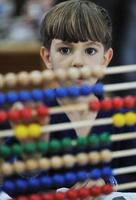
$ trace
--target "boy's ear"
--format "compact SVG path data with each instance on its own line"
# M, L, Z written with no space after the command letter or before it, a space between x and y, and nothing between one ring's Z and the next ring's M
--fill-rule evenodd
M48 49L42 46L40 50L40 55L44 63L48 69L51 69L52 67L50 56L50 53Z
M113 56L113 49L111 48L109 48L104 55L103 65L105 66L109 66L108 65L110 62Z

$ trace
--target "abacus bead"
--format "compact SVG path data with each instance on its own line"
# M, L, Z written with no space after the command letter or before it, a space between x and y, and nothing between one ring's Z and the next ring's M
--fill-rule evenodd
M67 97L68 93L67 95L67 91L66 88L58 88L55 90L56 94L56 98L63 98Z
M5 84L9 87L11 88L12 87L16 86L17 82L17 78L15 74L13 73L9 73L5 75L4 80Z
M45 102L47 101L54 100L56 96L55 90L51 89L47 89L43 91L43 94Z
M11 155L11 151L9 147L4 145L1 145L0 148L0 155L2 155L2 157L7 158Z
M41 141L37 143L37 150L41 153L46 153L48 151L49 147L48 143L45 141Z
M43 105L38 105L37 108L36 107L38 117L47 117L49 115L49 111L47 107Z
M36 151L36 144L34 143L28 143L24 145L23 148L25 153L30 154L34 154Z
M26 121L31 119L32 115L32 110L31 109L26 107L27 108L22 108L24 109L20 110L20 117L22 120L26 120Z
M93 90L94 94L97 96L103 96L104 92L104 88L102 84L98 83L94 85Z
M61 69L57 69L55 72L55 76L58 81L66 81L67 77L67 73L66 70L59 68Z
M34 85L38 85L42 83L42 75L40 71L36 70L31 72L30 72L29 76L30 82Z
M7 113L6 112L1 110L0 113L0 123L2 123L6 121L8 117Z
M78 172L77 173L77 177L79 182L83 182L87 180L89 178L89 174L85 171L80 171Z
M88 139L88 143L89 147L98 147L99 145L99 137L95 134L93 134L89 136Z
M65 197L65 193L61 192L58 192L54 194L54 196L55 200L65 200L66 198Z
M123 99L119 97L115 97L114 99L113 97L112 104L114 109L122 109L124 105L124 103Z
M101 109L105 111L111 110L112 108L112 101L111 100L107 98L107 99L102 100L101 103Z
M112 171L110 167L107 167L103 168L101 172L102 172L102 177L107 179L111 177L112 175Z
M41 170L49 170L51 166L51 163L49 159L45 158L40 158L40 160L38 160L38 165Z
M97 100L92 100L94 101L90 101L89 104L89 110L92 111L96 112L100 110L101 106L100 102Z
M28 179L28 188L32 191L37 191L39 188L40 184L39 180L35 178L30 178L32 179Z
M16 189L15 185L12 181L6 180L3 184L4 191L8 193L9 194L14 194Z
M22 86L28 86L30 82L29 75L29 73L25 71L21 71L23 72L18 73L17 77L18 83Z
M49 176L42 176L40 179L40 184L43 189L46 188L51 188L53 184L53 179Z
M89 163L94 165L99 163L100 161L100 157L99 153L94 151L95 152L90 152L88 155Z
M104 146L105 145L109 145L111 143L110 134L106 133L108 132L103 132L102 135L101 133L99 137L100 145Z
M74 67L70 67L67 71L67 75L70 80L77 80L80 76L79 70L78 69Z
M81 187L83 188L80 188L78 196L80 197L78 198L84 199L90 196L90 192L88 188L87 188Z
M38 168L38 164L37 160L33 159L28 159L30 160L26 160L25 165L26 163L26 169L29 171L37 170Z
M18 144L14 144L11 148L11 150L14 155L21 156L23 152L23 150L22 146Z
M63 175L56 174L52 177L53 185L56 186L58 188L59 187L63 187L64 183L64 179Z
M56 156L55 156L51 158L50 161L51 167L54 169L58 169L63 167L63 161L60 157Z
M0 106L2 106L6 103L6 99L4 94L1 92L0 93Z
M41 127L37 124L30 124L28 127L28 135L33 138L39 138L41 135Z
M24 180L19 179L15 181L16 190L18 190L16 191L23 193L21 192L26 192L28 187L27 181L25 180Z
M72 147L72 142L70 138L63 138L65 139L61 140L61 145L63 150L65 151L66 150L70 150Z
M0 74L0 89L3 88L4 84L4 78L2 74Z
M61 149L61 145L59 141L57 140L51 140L49 144L49 151L52 153L59 152Z
M2 174L6 175L4 176L9 176L13 174L13 168L11 164L7 163L3 163L1 166L1 170Z
M97 186L93 186L90 190L90 192L91 196L95 197L99 197L97 196L101 195L101 188Z
M66 154L66 155L62 157L62 162L63 162L65 167L68 168L70 168L74 166L76 162L76 161L73 155Z
M30 200L29 197L21 196L17 198L19 199L17 200Z
M76 143L78 148L83 148L87 147L87 146L88 140L87 142L88 139L84 137L78 137Z
M42 78L44 82L49 82L54 80L55 78L54 72L51 70L44 70L42 73Z
M129 112L125 114L125 122L127 123L124 123L128 126L132 126L136 124L136 114L132 112Z
M67 196L66 200L67 198L71 200L76 200L78 197L78 191L75 189L71 189L66 192L66 198Z
M102 190L102 194L108 195L109 194L113 192L113 187L110 185L105 185L100 189Z
M93 91L91 86L89 85L84 85L80 86L80 94L84 96L88 96L88 95L92 94Z
M112 117L112 122L114 126L119 128L124 126L125 124L125 118L123 114L118 114L120 113L116 114Z
M81 78L86 79L90 78L90 77L92 73L91 67L85 66L81 68L80 69L80 74Z
M69 172L64 175L65 183L68 187L70 187L75 184L76 184L77 180L78 181L77 177L74 173L70 172Z
M36 102L44 100L43 99L43 94L41 90L37 89L36 89L31 92L31 96L34 102L35 101Z
M19 94L19 99L20 101L25 103L31 100L31 97L30 92L23 90L25 91L21 91Z
M54 200L54 198L52 194L47 194L47 193L43 195L42 196L42 200Z
M83 166L81 165L86 165L88 162L88 157L86 153L79 153L76 157L76 161L78 165Z
M112 158L112 156L111 151L107 149L108 150L104 150L100 152L100 157L102 162L107 162L105 163L109 162L107 163L111 162Z
M8 112L8 116L9 120L12 120L10 121L15 122L19 121L20 117L20 115L19 111L15 110L11 110Z
M26 166L24 162L20 161L15 161L17 162L13 163L13 167L14 171L18 174L24 173L26 169Z
M93 76L99 79L103 77L104 76L106 71L104 66L95 66L94 68L93 66L92 72L92 76Z
M31 195L29 200L42 200L40 196L41 195L34 194L32 195Z
M90 178L93 180L99 180L97 179L101 178L101 171L99 169L95 169L91 171L90 174Z
M24 140L24 139L28 138L28 128L25 126L23 125L19 125L14 129L15 133L15 137L20 140Z
M75 86L70 86L72 87L67 88L67 92L69 97L79 97L80 96L80 92L79 88Z
M129 109L134 108L135 104L135 98L131 96L128 96L124 98L124 106Z
M17 102L19 98L18 99L18 94L16 92L10 91L12 92L8 92L6 95L6 99L8 103L13 104Z

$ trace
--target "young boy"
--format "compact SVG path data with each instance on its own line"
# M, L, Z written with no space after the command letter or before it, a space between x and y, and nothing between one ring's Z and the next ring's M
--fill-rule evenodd
M58 68L62 68L66 69L70 67L81 68L88 66L92 67L96 65L102 65L102 67L107 66L112 58L113 54L113 51L111 47L112 34L112 30L111 21L109 16L106 10L100 7L88 0L70 0L59 4L55 6L47 13L43 19L41 26L41 33L43 45L40 50L40 54L45 64L48 69L57 70ZM72 113L60 114L56 116L51 117L50 124L74 121L78 121L84 119L90 119L91 121L96 119L96 113L84 112L76 112ZM86 136L95 129L91 127L87 128L64 131L59 132L51 133L51 138L61 139L64 137L76 138L77 135L82 136ZM81 97L73 100L67 98L66 100L58 99L54 102L49 102L51 106L51 103L53 106L60 105L67 105L70 103L74 103L86 101L86 98ZM87 81L80 80L82 79L77 80L76 84L80 85L83 83L89 84L91 85L96 83L97 79L91 79ZM67 84L64 81L58 82L59 86L64 86ZM88 101L91 98L97 98L93 96L87 98ZM109 199L111 199L116 196L110 196ZM74 80L72 84L75 84ZM7 200L4 198L1 200Z

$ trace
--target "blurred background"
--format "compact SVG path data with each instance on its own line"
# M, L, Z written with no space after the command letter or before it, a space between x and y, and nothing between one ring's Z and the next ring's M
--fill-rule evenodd
M5 73L9 71L17 72L21 70L31 70L40 68L42 64L40 59L39 52L40 45L39 26L43 14L55 4L63 1L59 0L0 0L0 72ZM114 56L110 65L115 66L115 65L136 64L135 48L136 50L136 36L135 32L136 26L136 1L134 0L96 0L91 0L107 9L112 19L113 27L113 42ZM133 73L128 75L124 75L120 77L117 76L116 79L110 80L113 82L117 82L118 77L120 81L129 80L135 80L135 73Z

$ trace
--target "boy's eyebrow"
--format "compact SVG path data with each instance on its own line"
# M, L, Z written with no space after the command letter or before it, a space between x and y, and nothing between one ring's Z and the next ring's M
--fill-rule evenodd
M83 42L86 47L87 44L87 46L91 45L95 45L99 47L101 47L101 44L99 42L91 41L86 41L88 42ZM57 41L56 44L56 46L64 44L65 45L73 45L71 44L75 42L60 41Z
M101 44L99 42L89 41L88 42L87 41L85 45L89 45L87 46L91 45L95 45L99 47L101 47Z

